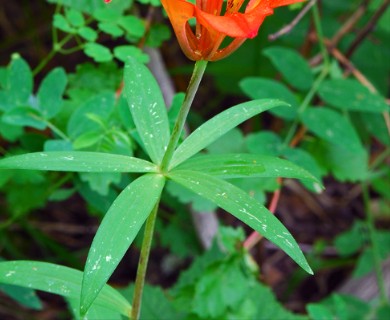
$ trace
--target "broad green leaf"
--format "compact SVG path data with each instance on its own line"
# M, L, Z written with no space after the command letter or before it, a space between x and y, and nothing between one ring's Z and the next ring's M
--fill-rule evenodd
M104 134L105 133L100 130L96 130L92 131L89 131L82 134L74 140L73 144L73 148L77 150L85 148L87 148L94 145L100 141L104 138Z
M92 305L88 311L87 316L80 316L80 303L79 299L66 298L69 308L73 314L73 320L86 320L90 319L95 320L121 320L128 319L128 317L124 317L121 313L115 310L105 308L101 306L96 305Z
M301 116L302 121L308 129L319 137L331 143L336 144L350 150L351 152L358 151L362 151L363 147L359 138L352 124L344 117L339 113L328 108L308 108Z
M263 52L271 61L276 68L283 76L286 81L293 87L300 90L309 90L314 80L313 74L307 62L299 53L294 50L288 48L278 47L269 47L271 48L266 48Z
M275 157L252 154L222 154L218 155L208 155L196 156L184 162L174 170L191 170L198 171L221 178L265 177L278 177L304 179L318 181L315 177L305 170L294 164L286 160Z
M348 79L336 79L332 80L328 80L323 82L319 88L319 94L326 103L343 110L359 111L370 112L379 112L389 111L389 107L383 97L377 94L372 93L365 87L357 81Z
M34 170L57 171L90 172L156 172L155 165L147 161L137 158L120 155L94 152L72 151L55 151L51 152L41 152L25 154L0 159L0 169L27 169Z
M44 120L39 112L35 109L31 107L17 107L7 111L3 116L2 119L5 123L13 125L22 126L27 126L35 128L39 130L42 130L46 128L47 124Z
M145 66L134 59L129 59L125 67L124 78L124 88L126 97L132 116L137 128L138 133L143 143L143 146L153 162L157 164L161 162L169 141L169 125L167 113L161 91L155 79L150 72Z
M209 120L199 127L189 136L179 146L174 153L170 166L172 168L176 166L205 148L226 133L243 122L260 113L269 109L279 106L284 106L287 104L279 100L268 100L257 100L244 103L237 105L226 110Z
M6 88L10 99L15 105L20 106L26 103L32 92L33 86L33 79L32 72L29 66L24 59L17 54L12 55L12 60L8 68L7 88Z
M38 104L38 108L41 112L45 119L50 119L56 115L60 110L62 106L63 102L62 96L63 96L67 82L67 77L65 72L63 68L55 68L45 77L40 86L37 95Z
M102 196L107 196L110 191L110 186L118 184L121 180L121 174L118 172L98 172L100 173L92 172L81 172L79 175L81 181L88 183L90 188Z
M128 58L131 57L142 63L148 63L149 61L149 56L142 51L141 49L131 45L124 45L122 46L116 46L114 50L114 55L115 57L123 62L128 63L126 62L130 59Z
M170 39L171 33L171 32L168 26L164 24L155 23L153 24L152 24L148 32L146 41L146 45L149 47L160 47L164 41ZM158 1L160 0L155 0Z
M88 56L92 58L97 62L106 62L111 61L113 57L110 50L106 47L100 44L92 42L85 44L84 51L84 53Z
M276 156L280 155L283 145L282 141L279 135L271 131L264 130L262 131L248 134L245 140L245 144L247 148L250 153L265 155Z
M291 120L296 118L297 114L298 102L295 96L286 86L281 83L274 80L264 78L254 77L249 77L241 81L239 85L245 94L252 99L279 99L289 104L291 107L285 105L278 108L269 111L273 114L284 119Z
M7 261L5 262L0 262L0 283L4 283L43 291L79 300L80 298L81 286L83 273L81 271L62 266L44 262L30 261ZM128 316L131 310L131 306L121 294L106 284L97 296L94 305L117 311L123 315Z
M106 214L95 236L89 252L85 268L81 296L81 314L85 314L121 260L159 199L164 185L165 180L163 176L156 174L150 174L142 176L126 187L116 199Z
M87 132L102 129L100 125L96 122L91 119L90 115L92 114L96 117L99 117L106 120L114 109L115 103L115 97L114 92L105 92L92 97L89 99L73 113L67 124L67 132L69 137L73 139Z
M185 170L175 170L170 172L168 177L178 183L198 194L214 202L220 207L233 215L261 234L284 251L301 267L310 274L313 273L298 245L292 236L284 226L271 212L242 190L225 181L207 174L195 171Z

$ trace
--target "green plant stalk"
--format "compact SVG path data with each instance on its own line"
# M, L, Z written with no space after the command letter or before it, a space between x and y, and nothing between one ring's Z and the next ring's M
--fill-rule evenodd
M374 267L380 296L380 300L383 305L388 303L387 295L384 278L381 265L381 259L376 235L375 224L373 217L373 214L370 208L370 200L367 183L361 183L364 204L366 215L366 223L368 228L371 245L373 256Z
M208 61L204 60L198 60L195 64L192 76L187 89L185 98L181 107L173 129L167 148L160 166L161 172L164 172L168 167L181 135L183 128L196 93L198 89L204 73L207 66Z
M142 296L147 268L150 253L154 230L155 223L158 209L159 205L159 200L153 209L146 222L145 227L144 236L141 249L140 257L139 259L136 277L134 293L132 304L132 308L131 312L130 319L134 320L138 320L140 315Z
M321 72L313 84L313 85L301 104L298 109L298 116L293 122L288 132L284 141L284 145L287 146L292 139L295 133L299 123L299 117L306 109L309 105L318 90L320 85L329 73L330 69L330 62L329 55L323 40L323 33L322 29L321 22L318 10L318 3L312 7L313 13L313 18L316 31L318 36L318 40L320 47L321 53L323 57L323 67Z

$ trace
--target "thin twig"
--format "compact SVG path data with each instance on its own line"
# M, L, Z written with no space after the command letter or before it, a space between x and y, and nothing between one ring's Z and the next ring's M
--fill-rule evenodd
M316 2L318 0L311 0L299 13L294 19L292 22L282 28L282 29L275 33L268 36L269 41L273 41L282 36L292 31L292 30L300 21L310 9Z
M372 31L376 25L378 21L386 11L388 7L390 4L390 0L385 0L383 3L368 22L361 30L357 35L355 39L351 44L347 50L346 53L346 57L349 59L358 47L363 41Z

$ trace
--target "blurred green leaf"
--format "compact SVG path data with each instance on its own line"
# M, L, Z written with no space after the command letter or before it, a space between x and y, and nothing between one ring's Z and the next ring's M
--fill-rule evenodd
M65 72L63 68L55 68L45 77L40 86L37 93L38 107L41 113L45 119L50 119L59 113L63 103L62 97L64 93L67 82L67 77Z
M93 14L98 11L109 10L116 12L119 14L123 12L124 10L129 8L133 1L131 0L112 1L111 3L107 4L103 1L97 0L46 0L50 3L57 3L74 9L79 11L88 13Z
M80 27L82 27L85 23L84 17L82 13L80 11L70 8L72 9L65 10L65 14L66 18L70 24L77 28Z
M159 199L164 185L165 179L160 175L152 174L142 176L128 185L116 199L105 216L95 236L88 255L84 273L81 295L81 313L85 314L121 260L137 234Z
M35 109L31 107L17 107L10 110L3 114L2 119L5 123L13 125L22 126L27 126L35 128L39 130L42 130L46 128L47 124L44 120L39 112Z
M135 46L128 45L124 45L122 46L116 46L114 50L114 56L118 59L125 63L127 63L129 59L129 57L131 57L142 63L148 63L149 61L149 56L140 49Z
M312 86L314 79L313 74L307 62L299 53L294 50L288 48L280 47L269 47L271 48L266 48L263 52L271 61L273 64L282 75L289 85L299 90L308 90Z
M246 136L245 143L247 148L249 152L256 154L275 156L279 155L282 148L282 142L280 137L273 132L264 130L260 132L251 133Z
M9 98L12 103L16 106L21 106L27 103L29 98L32 93L33 87L33 77L32 72L29 66L23 58L21 58L19 54L13 54L11 62L8 67L8 71L6 91Z
M68 21L62 14L58 13L57 13L53 15L53 26L58 29L67 33L75 33L76 29L71 26Z
M374 112L378 113L386 111L389 111L389 107L386 103L384 98L380 95L371 93L367 88L355 80L345 79L336 79L332 80L328 80L321 83L318 93L325 102L335 107L345 110L355 111Z
M240 87L246 95L252 99L279 99L292 107L285 105L271 111L270 112L275 115L284 119L291 120L296 118L297 114L298 102L296 98L292 92L285 86L279 82L272 80L258 77L254 78L249 77L242 80L239 84Z
M84 51L86 55L92 58L97 62L106 62L111 61L113 57L109 49L106 47L100 44L92 42L90 42L85 44Z
M131 36L135 37L140 38L144 35L145 31L145 26L143 21L139 18L135 16L123 16L118 19L117 23Z
M110 185L119 183L121 179L121 176L119 172L105 172L101 173L89 172L81 172L79 175L81 180L88 183L91 189L96 192L102 196L107 196L109 192Z
M7 284L0 284L0 291L1 291L25 307L30 308L36 310L42 310L43 307L41 302L35 291L29 288Z
M115 38L123 35L124 33L124 32L116 23L108 22L100 22L98 25L99 29L104 32L110 35Z
M147 46L152 47L160 47L164 41L168 40L171 36L171 32L168 26L164 24L152 24L147 35L146 44ZM155 0L158 1L160 0Z
M343 116L339 113L328 108L307 108L301 116L303 123L308 129L319 137L331 143L347 149L352 152L362 152L363 146L352 124Z
M90 42L95 42L98 36L97 32L93 29L89 27L85 26L78 29L77 30L78 35L79 35L86 40Z

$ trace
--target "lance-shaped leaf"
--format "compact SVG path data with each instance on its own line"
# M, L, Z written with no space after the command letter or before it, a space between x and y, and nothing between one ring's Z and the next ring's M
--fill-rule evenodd
M174 167L191 157L201 150L203 149L233 128L252 117L262 112L278 106L286 106L287 104L279 100L265 99L263 100L256 100L244 103L230 108L226 110L209 120L199 127L189 136L182 143L176 150L170 164L170 168Z
M222 178L234 178L257 177L276 177L293 178L318 181L315 177L305 170L287 160L271 156L266 156L254 154L216 154L214 155L200 155L187 160L174 169L177 170L189 170L198 171Z
M95 152L73 151L55 151L51 152L39 152L20 155L4 158L0 160L0 169L27 169L34 170L57 171L82 172L156 172L156 168L154 164L144 160L132 157L121 155Z
M44 262L28 261L6 261L0 263L0 283L15 285L23 287L30 288L56 294L73 299L79 302L80 298L81 286L83 274L81 271L62 266ZM100 292L94 302L94 306L98 306L102 308L113 310L123 315L128 316L131 311L131 307L129 303L119 292L107 285L105 285Z
M300 266L306 271L311 274L313 273L297 243L289 232L279 220L268 210L256 200L239 188L225 181L210 175L195 171L185 170L175 170L169 173L169 178L201 196L213 202L242 221L279 247L284 251Z
M169 141L170 136L169 131L169 123L166 108L161 91L156 81L150 72L147 67L133 59L129 59L129 62L126 64L124 74L124 87L127 100L139 135L142 141L144 148L154 163L159 164L162 159Z
M81 314L85 314L121 260L160 197L164 184L165 180L163 176L158 174L148 174L142 176L134 181L127 187L122 192L116 199L106 214L95 236L89 252L85 268L81 296Z

